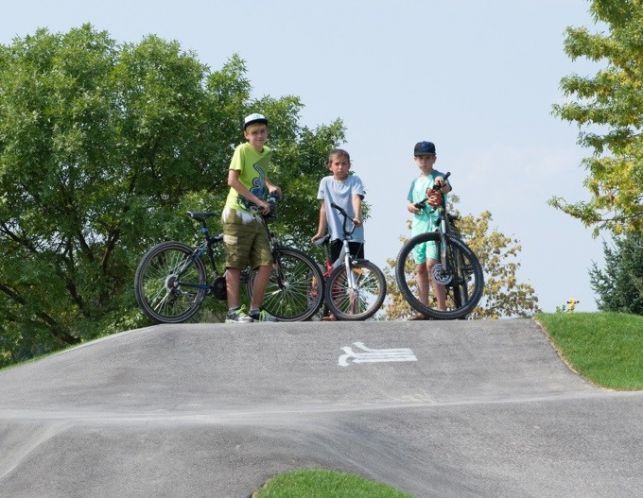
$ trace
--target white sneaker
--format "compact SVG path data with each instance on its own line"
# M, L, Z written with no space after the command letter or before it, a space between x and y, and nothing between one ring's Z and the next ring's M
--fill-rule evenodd
M243 306L235 310L228 310L226 318L225 323L248 323L253 322L253 319L245 312L245 308Z

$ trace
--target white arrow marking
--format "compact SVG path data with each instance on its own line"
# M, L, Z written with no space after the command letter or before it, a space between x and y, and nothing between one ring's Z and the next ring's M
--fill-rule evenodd
M345 354L341 355L338 360L338 365L344 367L349 366L349 360L352 359L354 363L390 362L397 362L418 361L411 348L381 349L372 349L367 347L361 342L356 342L352 344L364 352L356 352L350 347L341 347Z

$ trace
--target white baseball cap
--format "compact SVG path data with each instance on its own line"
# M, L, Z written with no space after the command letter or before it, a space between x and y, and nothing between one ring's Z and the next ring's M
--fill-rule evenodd
M259 113L254 113L245 117L244 122L244 131L249 125L253 124L260 123L268 125L268 121L267 118L263 115Z

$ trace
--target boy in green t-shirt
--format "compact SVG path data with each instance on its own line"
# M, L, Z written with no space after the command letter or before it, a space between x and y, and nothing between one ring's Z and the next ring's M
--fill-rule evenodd
M226 252L226 280L228 309L226 323L242 323L271 320L271 316L261 309L265 290L273 265L269 241L260 216L269 214L271 208L267 200L268 195L274 192L280 198L282 190L270 181L266 172L271 163L272 150L266 146L268 121L263 115L256 113L246 117L244 121L244 137L248 141L236 147L228 171L228 183L230 189L222 214L224 241ZM239 303L240 271L248 265L257 270L257 276L254 281L249 313L245 313Z
M411 233L412 237L428 231L434 231L438 217L434 209L442 205L442 196L451 191L451 186L444 178L444 174L432 168L437 159L435 145L431 142L422 141L416 144L414 150L415 161L420 171L420 175L412 181L407 197L408 205L407 210L413 214ZM428 301L428 294L429 278L433 266L438 262L439 258L436 244L432 242L426 242L416 246L413 251L413 255L416 265L417 284L419 291L419 300L426 305ZM432 280L433 287L437 302L437 308L443 311L446 307L446 292L444 286ZM428 205L423 208L416 207L415 203L423 200L428 193ZM411 319L416 320L425 319L424 315L418 313ZM429 190L435 185L440 186L440 191L436 192Z

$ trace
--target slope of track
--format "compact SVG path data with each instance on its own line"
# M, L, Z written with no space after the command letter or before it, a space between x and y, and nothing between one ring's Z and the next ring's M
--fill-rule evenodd
M640 449L643 441L643 394L615 393L592 387L565 367L537 326L529 320L486 322L398 322L156 326L111 336L35 362L0 372L0 497L63 496L246 496L269 476L288 469L312 466L347 470L389 483L418 496L608 496L643 495ZM360 364L367 358L380 361Z

